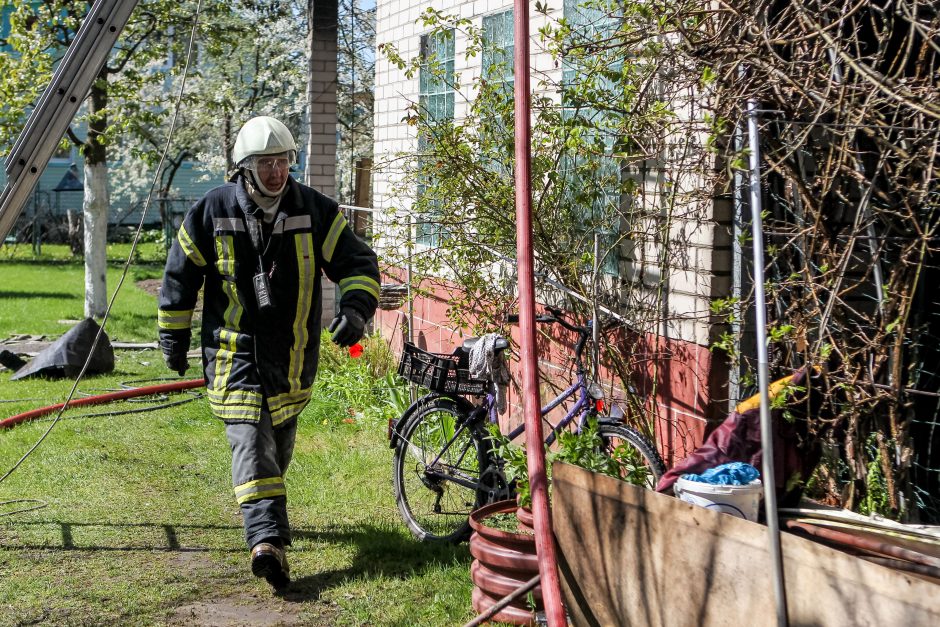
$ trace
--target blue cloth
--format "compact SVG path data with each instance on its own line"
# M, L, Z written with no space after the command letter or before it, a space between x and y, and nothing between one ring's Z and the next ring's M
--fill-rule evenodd
M686 474L682 475L683 479L690 481L716 485L747 485L759 478L760 475L757 469L753 466L744 462L730 462L709 469L700 474Z

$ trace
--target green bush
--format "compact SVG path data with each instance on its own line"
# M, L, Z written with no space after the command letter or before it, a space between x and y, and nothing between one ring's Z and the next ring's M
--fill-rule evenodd
M406 384L395 375L395 358L384 339L377 335L367 336L360 343L363 350L359 357L351 357L349 349L336 346L330 339L329 333L324 331L321 338L320 364L311 402L304 414L323 424L333 424L366 421L374 423L383 423L389 419L398 417L407 407L408 392Z

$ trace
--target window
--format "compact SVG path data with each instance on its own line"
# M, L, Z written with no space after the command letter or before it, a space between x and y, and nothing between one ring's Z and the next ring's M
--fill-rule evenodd
M420 41L421 63L419 80L420 86L419 105L428 123L434 123L454 119L454 91L453 87L455 50L453 28L445 31L422 36ZM440 242L441 229L439 225L434 223L435 216L440 215L440 211L434 211L434 203L430 202L429 211L418 217L416 229L416 242L428 246L437 246ZM419 154L424 154L428 146L427 128L419 132L418 141ZM421 198L426 192L428 180L419 180L417 194Z
M422 35L421 40L420 103L431 119L436 120L452 119L454 110L454 92L453 88L454 68L454 30L451 29L430 35Z
M483 110L496 113L492 115L481 116L479 132L480 149L482 163L490 170L504 176L511 176L511 165L514 154L514 136L512 103L514 99L513 69L514 55L514 38L513 11L509 10L484 17L482 23L483 38L482 53L482 75L485 88L481 89L478 104Z
M513 10L506 11L484 17L482 22L483 30L483 40L482 63L484 78L494 82L499 82L507 86L510 92L512 91L514 52L514 37Z
M603 273L614 275L618 274L618 253L613 249L619 240L621 207L621 174L619 161L612 156L618 139L617 133L618 121L608 113L580 105L573 96L573 89L579 86L580 78L588 71L591 60L569 57L563 64L562 80L563 84L563 117L574 127L579 127L584 144L592 144L591 150L564 158L562 165L568 179L568 187L571 200L579 209L588 228L583 233L585 243L590 242L592 247L594 232L600 236L600 250L603 257L600 268ZM582 6L583 0L564 0L564 14L572 29L572 43L596 41L610 37L619 24L619 18L597 9ZM593 91L613 91L618 87L610 77L622 68L619 63L606 69L606 77L595 71L591 73L595 82L591 87Z

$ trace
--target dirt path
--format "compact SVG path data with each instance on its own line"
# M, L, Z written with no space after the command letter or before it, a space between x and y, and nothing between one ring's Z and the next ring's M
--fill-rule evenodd
M145 292L156 297L159 293L159 290L163 279L144 279L136 282L136 286ZM201 317L202 307L202 291L200 290L195 308L195 315L198 319Z
M180 607L168 619L168 625L211 627L232 627L241 626L276 627L300 624L300 608L298 604L288 603L274 597L267 599L247 594L237 597L222 598L211 601L200 601Z

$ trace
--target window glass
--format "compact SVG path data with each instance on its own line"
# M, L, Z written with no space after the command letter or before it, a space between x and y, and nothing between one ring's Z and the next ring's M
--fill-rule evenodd
M507 85L511 92L513 77L514 49L514 36L513 13L511 9L500 13L484 16L482 24L483 28L483 43L482 60L483 74L489 81L497 81Z
M575 94L580 85L580 78L586 74L596 77L590 89L597 91L615 90L617 86L613 78L622 70L622 61L609 66L603 74L590 69L593 59L572 55L564 60L562 71L563 93L562 102L564 119L581 133L581 137L590 148L580 154L566 157L561 164L567 176L570 202L577 206L586 224L585 241L593 243L593 234L598 233L600 240L601 270L608 274L618 274L618 253L611 248L616 246L620 229L621 201L621 174L619 161L613 157L618 131L619 121L609 113L580 105ZM583 0L564 0L564 16L572 28L571 45L601 41L612 36L621 21L616 14L605 12L594 6L586 7Z
M512 110L514 97L513 71L514 49L513 11L511 9L500 13L484 16L482 23L483 38L482 59L483 76L486 93L479 96L486 99L483 108L498 114L482 117L480 121L480 146L482 162L490 170L506 176L511 176L511 160L514 154L513 139L514 131Z
M454 115L454 95L453 82L455 50L454 45L454 30L449 30L422 36L420 41L422 62L419 75L419 105L430 123L451 120ZM434 223L435 215L440 215L440 211L434 212L432 203L431 210L424 215L417 217L416 232L417 243L429 246L439 246L441 230L439 225ZM418 143L419 154L423 154L427 147L427 129L419 130ZM422 198L427 188L427 180L419 179L417 194Z

